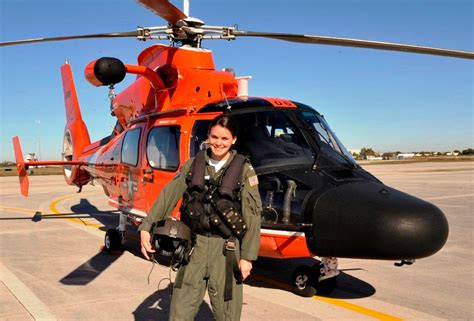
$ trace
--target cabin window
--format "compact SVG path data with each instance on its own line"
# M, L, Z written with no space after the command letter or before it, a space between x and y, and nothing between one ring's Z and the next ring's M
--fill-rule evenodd
M195 123L195 124L193 128L191 139L190 148L190 153L191 157L195 156L201 149L205 149L205 142L207 138L208 134L209 126L211 122L211 120L200 120Z
M180 128L177 126L165 126L161 127L154 127L150 132L148 136L147 147L146 152L149 165L153 168L168 171L176 171L179 166L179 148Z
M130 130L126 133L123 141L121 157L122 162L136 167L138 161L138 157L139 141L141 130L139 127L134 129Z

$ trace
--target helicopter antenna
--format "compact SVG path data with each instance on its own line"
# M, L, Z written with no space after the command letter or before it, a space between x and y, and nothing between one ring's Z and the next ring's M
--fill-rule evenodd
M183 12L185 15L189 17L190 1L188 0L183 0Z
M220 89L223 96L225 100L227 106L227 110L229 110L230 112L231 108L231 107L228 101L227 95L226 95L222 85L221 83Z

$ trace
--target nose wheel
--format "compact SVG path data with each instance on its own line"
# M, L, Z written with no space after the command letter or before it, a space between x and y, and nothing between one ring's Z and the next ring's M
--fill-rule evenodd
M316 272L312 267L306 265L304 266L298 266L293 273L292 278L293 292L298 295L304 297L310 297L314 296L317 292L317 281L318 281L317 277Z
M304 297L311 297L318 293L325 295L330 294L336 287L336 280L339 273L337 270L337 258L323 258L322 262L312 266L305 265L297 267L293 273L291 281L293 286L293 292L298 295Z

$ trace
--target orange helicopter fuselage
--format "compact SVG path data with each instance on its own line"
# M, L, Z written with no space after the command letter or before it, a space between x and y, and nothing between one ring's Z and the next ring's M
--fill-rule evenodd
M127 73L137 74L136 81L112 100L112 112L117 118L117 125L115 130L110 136L91 144L88 135L84 135L84 124L79 112L75 112L75 117L68 116L66 131L71 136L74 151L72 160L80 161L84 165L72 165L72 171L64 177L68 183L81 186L93 179L102 185L111 205L126 213L137 223L147 215L160 192L177 173L184 162L191 157L190 146L193 139L192 131L196 121L212 119L221 112L197 112L204 106L212 102L223 101L238 96L238 82L232 72L216 70L211 51L203 49L170 47L162 45L154 45L144 50L138 57L138 65L125 65ZM307 248L304 234L296 231L282 231L261 229L261 245L259 255L267 257L282 258L313 256ZM150 164L147 147L152 131L161 128L175 128L179 133L179 142L176 147L179 166L172 168L157 168L156 164ZM267 100L277 108L295 108L292 102L282 99L268 98ZM86 69L86 78L95 86L101 85L94 75L94 61ZM76 100L77 107L68 107L67 98L74 92L73 84L65 87L66 109L79 108ZM132 147L126 137L128 135L136 140L137 145ZM70 66L65 64L62 68L63 75L70 73ZM179 218L179 203L171 214ZM130 147L137 157L127 158Z

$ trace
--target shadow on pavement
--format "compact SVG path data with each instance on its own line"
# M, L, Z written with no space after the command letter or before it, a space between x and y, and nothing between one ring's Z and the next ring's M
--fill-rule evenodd
M121 254L117 255L113 255L103 252L99 252L93 257L89 260L78 267L59 281L65 285L86 285L95 279L119 258Z
M167 287L163 289L158 290L146 298L133 312L134 318L136 321L149 320L169 320L169 311L171 300L172 289L172 285L168 283ZM207 303L203 302L201 305L197 315L195 319L197 321L209 321L214 320L211 309Z
M248 285L258 287L283 289L292 292L291 278L295 269L302 265L312 266L320 262L312 258L279 259L265 258L261 257L255 262L251 277L244 282ZM86 285L92 281L117 260L121 253L111 254L100 252L59 281L68 285ZM148 297L134 312L135 320L147 320L151 319L160 320L168 318L171 288L169 287L157 291ZM342 271L337 278L336 288L326 297L345 299L354 299L372 296L377 291L369 284ZM105 226L102 230L109 228L115 228L118 222L118 211L101 211L86 199L80 199L80 203L70 207L73 213L57 215L58 218L73 217L86 214L95 219ZM128 236L124 245L124 249L134 255L142 258L140 251L137 232L136 228L128 224L127 231ZM213 320L212 314L208 305L204 301L198 314L197 320ZM40 221L41 217L36 213L32 220ZM170 265L166 260L160 260L162 265ZM45 218L54 218L53 214L42 217Z
M319 262L318 260L311 258L279 259L266 258L260 257L255 263L250 277L244 283L251 286L259 287L281 289L291 292L293 292L293 288L291 280L294 270L298 267L304 265L312 266ZM336 288L329 294L317 294L320 296L343 299L353 299L369 297L376 293L375 288L370 284L352 276L340 270L340 273L337 277ZM360 270L358 269L349 269L352 270Z

